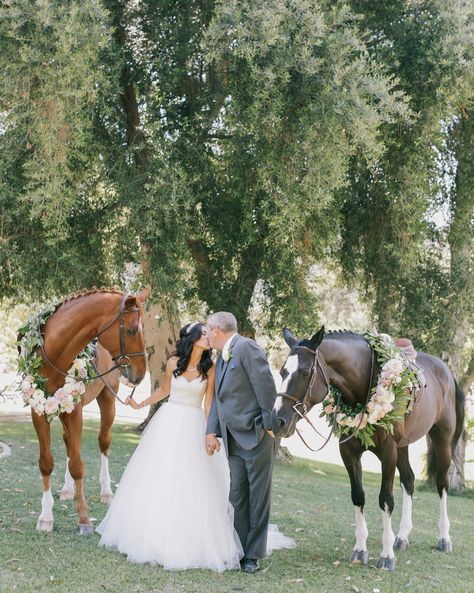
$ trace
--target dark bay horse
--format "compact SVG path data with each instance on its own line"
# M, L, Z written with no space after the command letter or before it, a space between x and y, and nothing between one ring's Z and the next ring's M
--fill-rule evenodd
M422 396L403 422L396 425L393 436L382 427L378 427L374 436L375 446L369 448L381 461L382 475L379 504L383 514L382 552L377 567L393 570L396 562L394 549L407 549L408 537L412 529L412 497L414 489L414 474L409 463L408 446L427 434L431 437L428 453L428 469L430 476L435 478L440 501L439 533L438 550L449 552L452 548L449 532L450 525L447 513L448 472L453 450L463 430L464 416L464 395L444 362L433 356L419 351L416 361L423 369L427 384ZM282 379L281 391L277 396L272 414L272 428L276 437L288 437L294 434L298 420L316 404L323 401L332 385L341 393L343 403L349 405L366 404L370 390L376 384L380 368L372 354L372 350L363 336L352 332L325 332L323 327L309 339L298 340L286 328L283 335L291 351L280 372ZM361 456L365 448L356 436L348 439L346 435L340 438L340 453L350 479L352 500L355 510L356 540L351 559L353 563L368 564L367 540L368 532L364 515L365 496L362 484ZM391 525L391 515L394 507L393 490L395 467L399 470L403 499L402 518L396 539Z
M90 341L97 337L99 342L97 365L98 373L104 373L111 368L116 367L111 373L104 376L105 383L95 378L87 388L81 403L76 404L72 412L60 414L68 460L65 481L61 494L61 500L73 499L76 490L79 533L84 535L93 531L83 489L84 465L81 457L82 419L82 407L97 397L101 415L99 442L101 453L101 501L108 503L112 497L107 457L111 439L110 431L115 415L115 398L113 391L117 390L119 378L128 385L134 386L140 383L146 372L146 356L142 323L143 304L150 294L147 288L136 295L128 295L116 290L94 289L75 294L65 300L48 319L43 328L44 350L37 353L45 360L40 373L48 379L47 390L51 394L64 385L65 375L76 357ZM43 482L42 510L37 523L37 530L48 532L53 530L53 499L50 480L54 465L50 444L50 424L45 415L39 415L32 410L32 418L39 442L39 466Z

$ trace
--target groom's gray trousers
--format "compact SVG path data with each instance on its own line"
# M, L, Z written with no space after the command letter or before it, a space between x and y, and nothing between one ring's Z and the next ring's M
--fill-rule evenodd
M229 462L231 481L229 499L234 508L234 524L247 558L259 559L266 556L268 526L270 513L272 472L275 454L280 439L274 439L266 433L258 445L250 450L243 449L228 431Z

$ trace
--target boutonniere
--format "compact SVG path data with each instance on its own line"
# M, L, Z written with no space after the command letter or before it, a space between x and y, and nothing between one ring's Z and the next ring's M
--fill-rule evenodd
M233 356L232 351L232 349L228 349L227 351L222 354L223 359L226 363L230 361L230 360Z

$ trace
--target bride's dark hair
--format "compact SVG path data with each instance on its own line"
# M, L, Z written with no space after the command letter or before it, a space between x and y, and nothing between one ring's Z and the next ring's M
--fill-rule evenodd
M177 368L172 372L176 378L186 370L192 352L194 343L200 339L202 335L202 330L205 324L199 323L188 323L180 331L180 338L176 344L176 351L173 355L178 357ZM212 356L212 349L203 351L200 361L197 367L203 380L207 378L207 374L209 370L213 365Z

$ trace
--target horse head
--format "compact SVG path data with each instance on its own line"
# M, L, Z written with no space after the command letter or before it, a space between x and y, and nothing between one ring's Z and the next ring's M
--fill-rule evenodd
M145 288L139 293L135 295L126 294L121 298L119 313L98 332L98 339L102 346L110 352L114 361L120 370L121 381L130 386L138 385L144 377L146 372L146 356L144 335L142 322L143 304L148 298L150 293L149 289Z
M324 326L310 338L298 340L286 327L283 331L284 339L290 348L290 352L280 371L282 382L280 391L277 395L271 417L273 433L278 437L290 437L295 431L297 422L316 404L322 402L328 392L328 382L326 374L320 360L320 355L318 348L323 339L325 331Z

